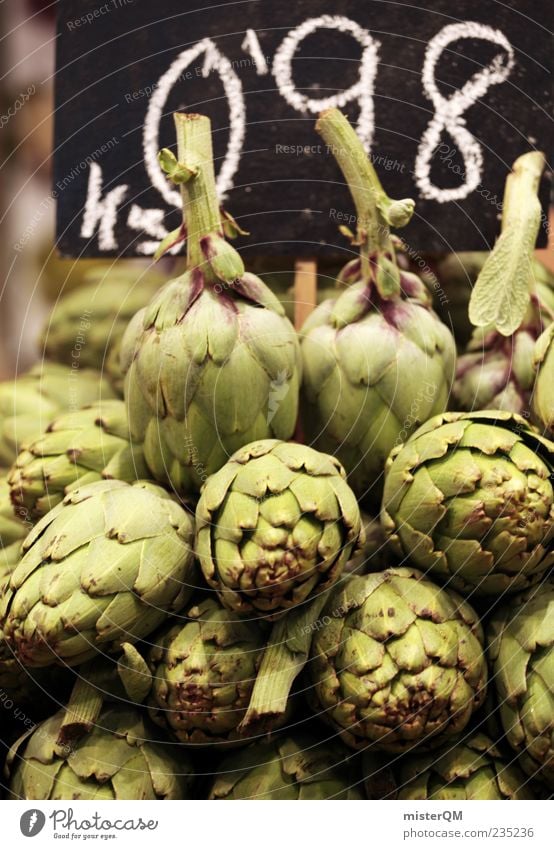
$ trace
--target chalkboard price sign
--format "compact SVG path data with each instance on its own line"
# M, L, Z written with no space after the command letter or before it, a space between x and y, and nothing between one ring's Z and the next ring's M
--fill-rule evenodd
M57 241L62 254L73 256L151 255L162 238L178 225L180 197L161 172L156 157L159 147L175 147L172 113L178 110L208 114L213 124L218 190L222 200L249 235L243 242L251 251L310 255L344 245L337 226L347 222L353 208L335 161L313 129L316 117L324 107L339 106L353 122L390 196L415 198L417 213L402 235L414 249L434 251L489 248L498 232L503 184L514 158L531 149L543 149L549 158L552 107L550 84L551 46L543 0L508 0L476 4L473 0L431 0L407 5L393 0L298 0L290 5L272 0L205 0L195 8L178 0L60 0L58 17L54 196L57 200ZM546 208L548 184L543 180L542 201Z

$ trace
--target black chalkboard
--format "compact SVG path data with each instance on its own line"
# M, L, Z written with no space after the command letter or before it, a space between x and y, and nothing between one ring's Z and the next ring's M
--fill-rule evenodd
M550 160L552 113L550 74L552 50L544 0L393 2L389 0L296 0L292 4L270 0L204 0L201 4L172 0L62 0L58 5L54 195L57 201L57 243L63 255L78 256L149 255L165 232L178 226L179 213L171 201L177 197L155 165L154 152L161 146L175 147L172 113L177 110L205 113L212 118L219 184L226 206L251 235L240 242L254 253L318 254L327 245L336 250L346 244L336 228L354 211L336 165L313 128L317 112L332 99L358 127L389 195L416 198L416 215L402 235L415 251L488 248L496 238L504 178L515 157L532 148L543 149ZM545 209L548 196L548 179L541 188ZM541 228L541 245L546 241L546 226Z

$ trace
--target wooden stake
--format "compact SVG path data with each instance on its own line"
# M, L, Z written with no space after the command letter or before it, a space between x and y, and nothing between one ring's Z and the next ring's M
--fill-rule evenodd
M295 326L298 331L301 328L304 322L313 310L317 304L317 263L316 259L308 258L310 259L296 260L295 265L294 296L295 298Z

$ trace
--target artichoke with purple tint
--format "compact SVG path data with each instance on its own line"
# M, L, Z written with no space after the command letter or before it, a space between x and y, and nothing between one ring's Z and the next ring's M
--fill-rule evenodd
M536 341L545 328L554 320L554 288L551 274L532 256L540 224L540 207L538 192L545 156L535 151L517 158L507 179L504 197L501 234L483 265L474 286L469 307L469 317L475 328L464 354L458 360L453 396L458 409L467 411L488 409L503 410L522 414L528 410L535 378L533 354Z
M320 450L336 455L347 470L350 484L360 497L369 492L375 499L379 497L386 458L394 445L403 442L422 422L446 409L455 367L455 345L451 333L432 310L428 291L420 278L398 267L389 227L407 225L415 207L412 200L393 201L386 196L354 130L339 110L331 109L321 114L316 127L337 159L351 191L358 214L357 234L352 243L360 246L360 257L347 264L340 275L341 282L351 284L338 298L327 300L315 309L302 328L304 426L311 443Z
M232 218L219 210L216 194L209 118L197 114L176 114L179 162L167 148L160 155L160 163L170 178L182 187L185 222L160 247L160 252L187 237L187 268L183 275L169 282L130 322L122 343L121 362L125 377L125 395L133 438L144 444L145 459L154 477L183 493L197 492L208 476L218 470L234 452L250 441L272 437L285 440L292 436L297 417L300 370L298 338L279 300L259 278L245 271L242 260L224 236L237 234L238 229Z

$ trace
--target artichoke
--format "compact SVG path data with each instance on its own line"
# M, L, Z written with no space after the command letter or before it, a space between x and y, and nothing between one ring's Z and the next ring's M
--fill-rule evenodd
M304 427L311 443L317 448L337 456L346 468L351 485L358 495L378 499L382 488L382 475L387 456L394 445L404 440L430 416L445 411L454 374L455 344L452 335L430 308L430 297L424 284L418 277L398 267L388 225L404 226L413 212L413 201L392 201L386 197L353 129L337 110L331 109L323 113L316 126L334 152L347 180L358 211L358 232L353 244L360 245L360 257L346 265L338 282L351 284L338 298L326 301L314 310L302 328Z
M78 360L81 367L90 367L106 372L113 383L122 391L122 376L119 369L119 348L124 331L129 321L138 310L147 305L163 281L162 275L139 268L117 265L110 267L105 267L86 273L83 285L59 298L43 330L42 343L45 354L51 360L65 364Z
M187 234L187 271L169 283L130 322L122 344L121 363L125 376L125 393L133 437L144 444L145 458L155 478L184 493L198 491L206 478L224 464L230 454L252 440L270 437L290 439L296 424L300 375L300 356L297 336L277 297L256 276L245 272L239 255L224 238L224 232L238 231L230 216L220 213L216 198L209 119L200 115L175 115L180 163L167 149L160 154L160 163L182 185L186 223L160 250Z
M479 595L498 595L524 589L538 581L554 561L551 542L554 535L554 493L551 476L554 465L554 444L539 435L522 417L512 413L491 410L477 413L446 413L427 422L407 442L394 450L387 463L381 518L392 547L400 557L406 556L419 568L429 570L461 592Z
M95 481L112 478L129 482L149 476L141 447L131 442L125 405L120 399L97 403L73 412L63 414L54 420L40 437L29 444L18 456L9 476L12 501L19 514L35 522L58 504L69 491Z
M132 707L108 706L101 714L97 722L86 736L70 746L59 742L65 711L60 711L20 739L11 750L7 762L7 770L10 776L9 797L13 800L165 800L190 798L192 767L184 754L174 752L162 741L158 742L153 729L145 723L140 713Z
M532 408L536 421L547 431L554 435L554 322L544 332L537 341L534 353L534 367L536 376L532 400Z
M0 465L11 466L20 450L40 435L54 417L63 411L74 410L100 399L109 399L115 397L112 388L98 371L69 367L47 361L37 365L15 380L0 383Z
M0 569L5 569L13 566L20 560L22 543L31 526L23 521L15 512L10 499L10 489L5 475L0 472Z
M306 736L298 736L279 738L271 742L259 742L231 755L222 761L210 793L209 799L260 800L300 800L361 799L362 795L357 784L353 782L348 753L338 743L320 743Z
M406 443L392 452L387 464L382 510L383 525L393 549L421 569L428 570L462 593L494 596L525 589L540 579L554 561L551 542L554 535L554 494L552 476L554 465L554 444L539 435L522 417L506 412L485 411L473 413L449 413L433 418L418 430Z
M215 742L237 742L243 738L237 729L246 712L267 638L267 633L255 622L242 620L219 605L215 599L208 598L191 608L186 615L186 621L171 625L155 638L149 656L153 685L150 702L150 713L156 723L170 730L181 743L204 745Z
M471 321L477 325L464 355L458 360L456 379L453 388L453 395L459 410L499 409L522 413L528 409L534 378L532 355L536 340L546 325L554 320L554 286L550 275L532 256L539 224L540 207L537 196L544 160L543 154L533 151L518 158L506 181L501 236L478 276L469 306ZM530 226L529 238L513 238L516 225L523 232ZM504 297L507 301L506 308L497 310L497 304L502 302Z
M273 619L331 586L338 578L354 550L361 535L361 517L355 497L345 480L345 473L338 461L307 446L275 440L262 440L251 443L235 453L223 468L209 478L204 487L196 510L197 532L196 550L206 582L215 589L226 607L243 615L254 613Z
M330 593L314 634L308 667L311 685L309 696L313 708L324 712L323 717L337 729L345 742L356 749L372 744L387 751L403 751L424 742L436 745L461 732L485 697L487 678L482 635L476 615L469 605L455 595L434 585L417 570L408 568L391 568L380 573L352 577Z
M494 614L490 624L489 651L493 674L492 678L498 697L500 717L507 741L519 757L520 764L528 775L539 778L554 790L554 582L534 588Z
M14 514L9 495L9 488L5 477L0 476L0 598L7 591L12 573L21 555L22 543L30 528ZM7 694L7 697L18 704L26 703L36 695L28 674L15 657L5 641L3 632L0 628L0 691Z
M126 483L121 481L108 480L89 484L71 492L32 529L23 546L24 556L13 573L9 589L0 603L0 624L9 643L27 666L46 666L57 661L73 666L93 657L98 650L116 650L124 642L132 642L147 635L164 621L168 613L181 610L194 589L195 575L192 549L193 523L188 513L161 488L147 482Z
M416 753L406 756L394 771L397 787L384 797L405 800L465 801L482 800L526 800L535 798L531 783L518 767L504 758L498 748L484 734L475 734L458 742L453 742L431 753ZM371 771L366 776L366 784L369 798L384 798L376 795L380 788L379 771L375 776Z

